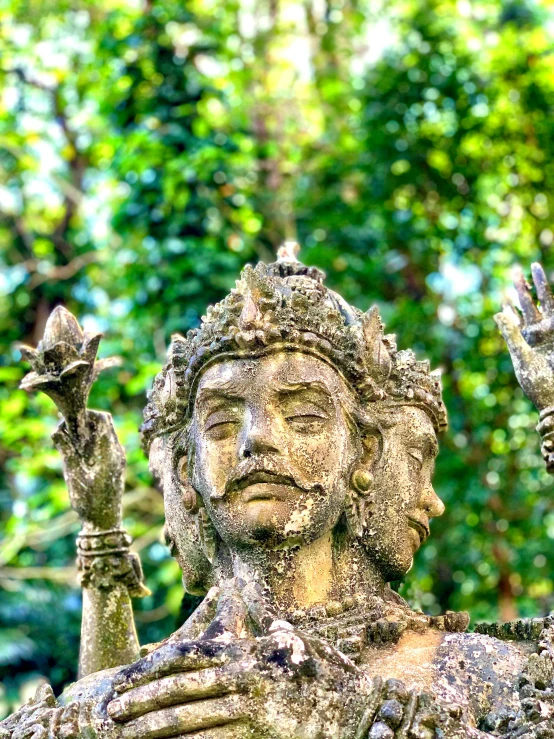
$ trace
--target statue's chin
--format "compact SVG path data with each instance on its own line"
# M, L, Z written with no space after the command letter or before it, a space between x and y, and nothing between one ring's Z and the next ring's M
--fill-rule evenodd
M363 543L368 555L383 578L387 582L402 580L412 567L414 554L416 550L419 546L415 547L415 542L410 533L406 532L406 537L397 536L387 541L384 537L378 542L373 541Z
M302 494L298 489L286 484L259 483L248 486L238 495L226 503L222 502L215 512L218 527L224 540L231 546L249 544L259 547L276 548L308 544L323 534L327 529L331 530L339 513L326 506L314 506L312 498L307 502L300 498Z
M310 535L310 530L304 530L298 525L291 521L290 510L283 510L283 507L270 501L258 501L249 505L243 521L245 534L252 545L257 548L262 547L273 549L279 549L305 545L315 537Z
M277 534L279 532L283 533L290 515L290 508L284 501L273 498L253 498L244 504L243 521L245 526L252 532L259 530L264 532Z

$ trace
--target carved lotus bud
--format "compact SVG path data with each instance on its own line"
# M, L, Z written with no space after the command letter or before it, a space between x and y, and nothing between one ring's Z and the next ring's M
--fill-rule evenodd
M61 342L77 347L81 346L83 342L84 336L83 332L76 319L68 310L61 306L57 306L50 315L46 324L44 335L41 343L44 350L51 349L57 344Z
M88 334L83 332L76 319L67 309L58 306L51 314L47 322L43 338L35 349L28 346L20 346L23 358L29 361L33 370L22 381L20 387L26 391L39 390L51 397L69 424L85 410L91 387L100 371L119 362L116 357L96 362L96 355L102 334Z

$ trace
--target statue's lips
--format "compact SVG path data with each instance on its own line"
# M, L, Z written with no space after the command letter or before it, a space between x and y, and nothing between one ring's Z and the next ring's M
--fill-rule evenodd
M423 544L430 534L428 526L421 521L412 517L408 517L408 524L418 535L420 539L420 544Z
M244 497L246 501L254 500L273 499L282 499L286 496L283 491L279 490L279 486L284 486L294 487L295 483L292 477L278 474L267 471L257 471L244 476L233 483L232 489L239 491L246 491Z

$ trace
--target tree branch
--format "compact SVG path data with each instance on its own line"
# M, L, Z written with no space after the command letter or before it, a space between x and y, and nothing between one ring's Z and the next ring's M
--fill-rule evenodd
M29 288L33 289L45 282L56 280L66 280L71 278L80 270L87 265L97 260L98 256L98 252L92 250L84 254L76 257L72 261L65 265L59 266L53 266L48 272L44 273L35 272L29 283Z

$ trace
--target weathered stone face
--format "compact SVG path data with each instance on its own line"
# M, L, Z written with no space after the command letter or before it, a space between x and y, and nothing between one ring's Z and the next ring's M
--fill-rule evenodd
M189 458L177 453L168 462L174 469L171 485L180 476L183 493L177 497L165 494L178 548L183 538L183 524L175 526L188 497L193 496L193 508L200 506L204 521L201 530L214 526L214 535L230 553L281 551L280 569L287 570L287 552L327 540L318 550L319 566L334 593L359 589L361 581L371 582L378 592L386 582L402 578L411 566L414 554L429 535L429 520L445 510L431 483L438 446L434 426L427 412L415 406L389 406L378 403L362 405L337 371L317 357L298 351L280 352L259 357L219 361L205 370L198 383L187 446ZM221 563L221 547L213 546L213 557Z
M281 252L275 264L246 267L231 294L208 310L200 326L184 336L174 336L166 365L155 381L142 430L152 469L162 482L167 515L166 536L183 570L185 585L190 592L200 593L227 578L244 574L245 552L256 552L267 561L247 562L262 582L276 572L305 571L307 562L292 564L296 552L320 542L319 552L306 555L314 578L324 568L330 583L325 597L340 598L361 592L381 593L386 581L401 578L409 568L414 553L428 533L428 520L443 510L429 491L435 434L446 428L446 413L441 396L440 377L410 351L397 349L394 335L385 335L376 306L363 314L323 285L324 275ZM279 551L291 554L268 562L266 554ZM415 432L432 437L426 444L412 438ZM425 494L434 501L419 504Z
M208 512L220 536L230 548L292 546L311 542L333 529L346 508L350 471L360 443L345 410L349 391L340 376L328 365L315 357L299 352L281 352L254 359L240 359L221 362L210 367L201 378L197 391L191 433L193 460L192 485L201 495Z
M381 573L385 581L400 579L405 575L411 566L414 554L430 534L429 523L431 518L442 515L445 507L432 487L432 476L438 448L435 431L426 412L416 407L404 406L386 414L381 413L378 421L380 441L379 459L373 468L374 480L372 498L367 511L363 540L366 551Z

